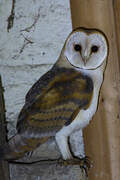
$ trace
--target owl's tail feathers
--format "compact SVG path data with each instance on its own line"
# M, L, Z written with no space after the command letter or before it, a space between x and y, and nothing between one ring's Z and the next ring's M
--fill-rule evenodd
M37 148L40 144L42 144L48 140L49 138L50 137L39 138L41 139L37 138L25 138L25 137L18 134L16 135L9 140L9 142L1 147L0 148L0 160L15 160L23 157L25 153L30 152Z
M7 143L2 146L0 146L0 160L14 160L19 158L23 156L24 156L25 151L20 150L20 147L22 147L22 141L21 136L17 134L18 135L16 135L9 140L8 143Z

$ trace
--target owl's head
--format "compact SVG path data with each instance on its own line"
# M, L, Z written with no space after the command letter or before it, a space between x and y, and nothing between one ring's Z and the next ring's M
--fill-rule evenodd
M100 66L102 65L102 64L106 59L108 55L108 44L107 40L105 36L101 31L93 29L78 28L72 32L68 37L66 41L63 49L64 49L62 53L66 58L69 62L70 64L78 68L87 69L95 69Z

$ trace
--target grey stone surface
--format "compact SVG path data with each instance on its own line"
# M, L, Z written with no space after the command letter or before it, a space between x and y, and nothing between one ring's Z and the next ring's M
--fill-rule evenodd
M45 144L41 145L38 149L34 151L31 157L27 156L22 159L18 160L20 162L26 162L28 163L37 161L38 162L38 163L26 165L26 164L19 165L15 165L15 164L10 166L11 174L11 178L15 179L16 180L20 178L21 179L28 180L26 179L33 180L38 180L36 179L44 180L48 180L46 179L53 180L87 180L87 178L84 171L80 169L80 167L76 165L74 166L68 165L70 166L62 166L58 164L60 163L55 163L52 161L50 161L51 160L58 159L61 157L58 149L54 140L53 138L52 140L51 140ZM42 162L39 160L47 160L49 159L49 162L50 163L44 162L40 163ZM14 171L14 176L13 174Z
M15 128L18 114L24 103L25 95L29 89L38 78L50 69L57 59L60 53L62 47L67 36L72 30L70 13L69 0L31 0L27 1L23 0L16 0L15 6L15 10L14 23L12 28L7 33L8 18L11 12L12 1L6 0L0 0L0 73L2 76L3 83L5 90L5 95L6 113L8 124L8 129L9 131L8 136L10 137L15 134L16 130ZM34 166L10 165L11 173L11 180L54 180L78 180L83 179L80 168L78 166L74 167L58 167L54 165L50 166L42 167L38 166ZM42 146L33 153L33 158L38 159L38 157L44 157L48 158L49 156L55 158L60 156L59 152L54 142ZM84 150L82 137L82 133L80 131L73 134L70 139L74 153L79 156L84 155Z

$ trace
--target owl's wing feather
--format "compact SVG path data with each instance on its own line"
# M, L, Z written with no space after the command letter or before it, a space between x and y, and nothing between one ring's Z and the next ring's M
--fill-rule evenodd
M47 86L49 83L53 78L54 76L55 78L56 72L53 67L51 70L50 70L41 77L40 78L32 87L28 92L26 95L25 101L27 101L24 103L31 104L33 102L36 97L36 95L41 94L43 89L46 87L47 87Z
M39 137L50 136L54 136L56 132L60 129L65 125L69 125L75 118L81 109L87 109L90 105L93 93L93 83L91 79L87 76L83 75L79 72L71 69L61 68L53 68L50 72L46 74L37 82L29 92L27 95L27 99L25 104L19 116L17 125L18 133L22 133L24 132L30 135L31 134L37 137L39 134ZM47 76L48 78L48 74L49 74L49 79L46 79ZM47 80L46 81L45 83L43 79L45 79ZM37 86L37 90L36 92L36 88Z

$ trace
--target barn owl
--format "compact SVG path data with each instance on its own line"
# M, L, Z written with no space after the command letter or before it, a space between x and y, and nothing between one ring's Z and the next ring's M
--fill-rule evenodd
M101 31L94 29L88 29L80 27L73 31L67 38L63 47L60 55L58 59L51 69L40 78L32 87L28 92L26 96L25 103L18 117L17 128L17 134L9 140L7 144L0 148L0 159L9 160L20 159L18 158L23 157L25 153L32 151L42 144L46 142L49 138L54 137L62 156L64 160L68 160L73 158L70 149L68 142L68 138L73 132L77 130L82 129L89 123L96 111L97 107L100 88L103 81L103 77L107 59L108 53L108 43L105 35Z

